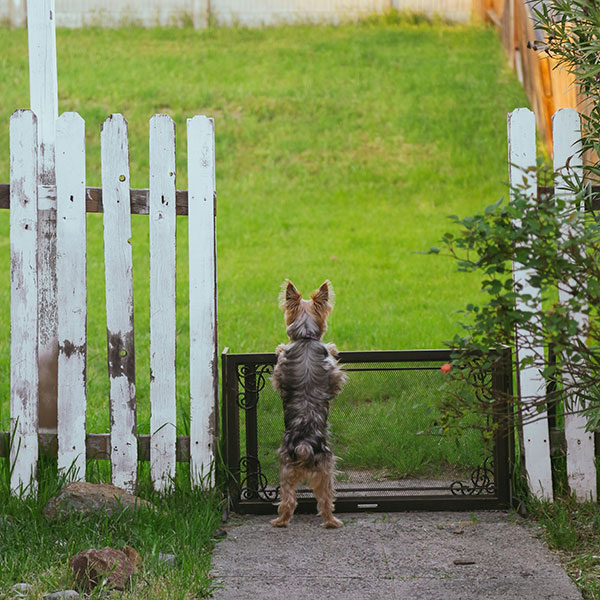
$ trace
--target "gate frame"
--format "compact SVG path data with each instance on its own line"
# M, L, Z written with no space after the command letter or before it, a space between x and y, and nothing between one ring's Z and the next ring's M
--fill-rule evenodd
M511 416L507 404L494 412L494 421L498 426L494 434L494 445L493 449L495 494L487 496L466 495L446 496L435 495L395 496L363 496L355 498L340 497L336 498L336 512L358 512L366 510L377 512L391 512L417 510L460 510L505 509L511 506L512 498L512 468L514 453L514 440ZM240 431L239 406L237 400L239 392L237 370L239 365L273 365L277 362L275 353L230 354L227 347L222 354L222 450L227 479L228 502L232 510L237 513L272 514L276 513L276 503L265 500L240 500ZM447 349L432 350L367 351L339 352L339 363L346 363L422 362L429 361L450 362L452 350ZM506 348L492 373L492 386L512 394L513 386L511 361L512 357L511 350ZM298 498L297 513L315 513L317 501L313 498ZM255 410L245 414L257 415ZM258 439L250 442L257 445ZM257 432L254 426L255 437Z

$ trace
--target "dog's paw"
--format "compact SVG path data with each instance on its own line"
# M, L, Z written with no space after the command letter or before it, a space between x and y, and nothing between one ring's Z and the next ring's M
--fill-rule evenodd
M279 518L276 518L272 520L271 519L270 524L274 527L287 527L290 521Z
M339 528L343 526L343 522L335 517L332 517L332 518L328 520L323 522L323 526L326 528L330 529Z

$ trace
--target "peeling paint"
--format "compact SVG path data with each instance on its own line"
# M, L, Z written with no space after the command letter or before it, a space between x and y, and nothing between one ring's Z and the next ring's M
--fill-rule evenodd
M75 345L69 340L65 340L61 343L59 343L59 352L68 358L75 354L85 355L86 351L86 344Z
M108 348L107 354L109 377L113 379L125 375L130 384L135 384L135 368L134 345L134 335L133 330L124 334L116 333L111 333L109 330L107 334Z

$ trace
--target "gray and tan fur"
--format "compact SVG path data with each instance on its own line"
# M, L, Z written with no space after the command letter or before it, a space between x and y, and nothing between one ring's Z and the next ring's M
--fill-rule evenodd
M279 453L281 502L278 507L278 517L271 522L273 526L284 527L288 525L297 506L295 486L305 480L313 489L324 527L340 527L343 523L334 516L334 496L335 458L329 446L328 418L330 401L340 392L346 380L346 376L337 363L337 350L334 344L324 344L321 340L327 328L327 318L333 308L333 290L329 281L325 281L311 296L311 300L304 300L292 282L286 279L280 297L280 305L283 310L289 343L280 345L276 350L277 360L272 379L273 387L281 393L283 404L285 429Z

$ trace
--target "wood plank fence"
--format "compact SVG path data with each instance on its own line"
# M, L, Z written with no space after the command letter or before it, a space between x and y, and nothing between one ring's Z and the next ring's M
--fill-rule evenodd
M516 348L517 365L527 357L533 358L533 365L518 369L517 376L523 419L523 456L530 489L538 498L553 500L553 487L551 467L551 433L546 410L539 412L532 406L543 402L546 394L546 383L540 374L547 359L547 349L528 343ZM571 490L580 499L597 499L594 433L585 431L586 419L578 410L577 398L571 398L574 410L564 415L564 430L559 433L564 437L568 483ZM529 109L519 108L508 115L508 157L511 188L518 185L532 202L538 202L538 189L536 177L536 123L534 114ZM554 146L554 170L559 174L555 180L554 192L567 200L572 193L564 184L565 173L581 175L582 166L580 137L581 123L580 115L570 107L556 112L552 118ZM523 286L523 290L538 299L536 307L530 308L533 317L542 310L540 290L532 287L527 273L515 262L514 267L514 281ZM560 293L558 301L565 302L569 299ZM585 319L585 315L573 315L579 321ZM569 235L566 225L562 235Z
M217 351L214 120L199 115L187 121L189 192L175 190L175 124L168 115L155 115L150 121L150 190L130 190L127 121L119 114L108 116L101 130L102 191L85 187L85 123L77 113L64 113L56 121L56 254L58 357L58 433L38 436L38 318L40 311L38 296L38 206L41 187L38 171L38 130L36 114L29 110L15 111L10 122L10 185L0 188L0 207L10 208L11 264L11 431L3 434L10 438L11 488L15 493L35 493L39 440L47 446L57 443L58 466L73 480L85 479L86 458L111 458L112 483L132 492L136 488L138 460L151 459L151 477L157 490L166 490L174 481L176 460L189 460L192 485L213 484L214 476L217 394ZM110 435L86 434L86 211L103 211L110 419ZM150 215L150 275L151 435L137 436L131 228L131 212ZM176 438L175 354L176 350L175 302L176 253L176 214L189 214L190 421L190 438Z
M475 13L498 28L499 34L511 65L523 86L536 116L537 125L549 153L552 154L553 136L552 116L561 108L571 108L579 110L586 110L585 98L580 94L573 76L563 67L559 67L555 59L532 48L535 44L543 41L544 33L536 25L532 11L531 3L527 0L473 0Z

